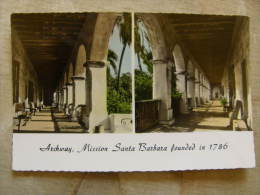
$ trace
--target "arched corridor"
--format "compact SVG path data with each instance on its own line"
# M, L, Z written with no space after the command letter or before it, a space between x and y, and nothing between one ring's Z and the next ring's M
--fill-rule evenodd
M137 132L162 132L216 130L245 130L250 129L250 115L248 111L250 108L248 101L249 93L248 88L249 84L248 79L248 66L245 62L248 57L248 18L229 16L169 14L136 13L137 20L142 19L146 28L153 54L153 84L152 88L154 96L152 100L143 102L139 100L136 103L136 116ZM175 74L170 74L171 68ZM160 116L168 116L161 119Z
M123 25L123 16L131 14L113 13L44 13L38 14L12 14L12 34L13 58L14 112L14 130L18 132L84 132L93 133L102 132L113 133L119 128L121 133L127 133L132 132L132 122L131 113L108 113L107 108L107 78L109 41L112 36L115 25ZM120 46L120 37L117 37L118 42L113 44ZM131 33L131 26L124 31ZM127 76L131 79L131 75Z

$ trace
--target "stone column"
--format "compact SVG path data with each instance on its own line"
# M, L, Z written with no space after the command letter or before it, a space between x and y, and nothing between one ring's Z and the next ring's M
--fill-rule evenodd
M161 100L160 110L159 115L159 119L161 124L171 124L174 122L173 119L173 112L171 104L171 72L172 64L169 63L168 60L154 60L153 63L153 99L156 99Z
M43 108L44 105L44 88L41 88L41 102L40 103Z
M67 88L66 86L62 88L63 92L63 110L65 114L66 112L67 107L68 103L67 105L68 101Z
M211 89L209 80L207 80L207 100L210 101L211 97Z
M203 97L204 97L203 92L203 76L204 75L200 74L200 94L199 92L200 96L199 94L200 98L200 104L204 104Z
M89 129L89 132L93 132L96 127L101 126L105 129L109 129L108 117L107 108L107 80L106 76L107 70L106 62L102 61L93 61L89 60L83 65L86 69L85 94L86 94L85 98L86 110L85 120L84 120L87 125Z
M198 69L195 68L195 81L194 79L195 87L195 107L198 107L200 103L199 98L200 100L199 95L199 74Z
M63 110L62 109L63 104L62 106L63 100L63 91L59 89L58 94L58 98L59 96L58 101L58 110L59 112Z
M81 105L85 105L85 77L77 76L72 76L73 86L73 106L72 119L73 121L77 121L78 120L77 115L77 110L80 104Z
M58 96L56 90L53 94L53 106L56 106L57 104Z
M189 76L188 79L188 93L187 95L189 99L190 97L192 102L191 103L192 108L193 107L195 107L195 78L191 76Z
M180 112L183 114L188 113L187 99L186 86L185 88L186 78L186 72L185 70L181 70L183 71L176 72L176 79L177 77L176 85L177 89L181 94L182 92L182 96L180 104Z
M67 103L66 114L68 115L72 114L69 112L69 108L73 108L70 106L73 106L73 84L71 83L66 83L67 89Z

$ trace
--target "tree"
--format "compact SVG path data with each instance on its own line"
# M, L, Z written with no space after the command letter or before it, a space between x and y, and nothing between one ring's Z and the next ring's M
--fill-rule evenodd
M117 67L116 65L118 58L117 54L112 50L110 49L109 48L108 53L107 59L109 63L108 70L109 68L109 73L111 73L110 71L110 67L112 68L116 76L117 74Z
M152 73L153 65L152 61L153 59L152 53L149 45L147 44L150 42L149 37L145 29L144 25L142 25L142 21L137 18L135 18L135 52L137 56L139 70L142 71L142 67L141 60L142 59L143 64L146 66L149 73Z
M152 77L149 73L141 71L137 69L135 71L135 99L136 101L152 99Z
M151 50L148 44L149 42L149 38L145 29L140 20L136 19L135 22L135 52L137 56L138 64L139 69L135 69L135 99L136 101L152 99L152 79L153 65L153 61L152 63L153 58ZM143 71L142 67L141 60L146 67L148 71Z
M139 30L138 22L139 21L135 20L135 27L134 31L135 35L135 44L134 42L135 46L134 44L135 50L135 52L137 56L138 64L140 71L142 71L142 68L140 56L142 53L144 48L141 43L140 28Z
M124 55L126 47L131 45L131 14L127 13L123 13L121 20L117 20L119 21L115 24L119 27L119 33L120 39L123 45L122 51L121 51L118 69L117 78L117 89L119 89L120 85L120 77L122 65Z
M152 74L153 72L153 61L152 63L153 57L152 52L147 50L148 49L144 49L141 58L142 56L143 62L146 66L149 73Z

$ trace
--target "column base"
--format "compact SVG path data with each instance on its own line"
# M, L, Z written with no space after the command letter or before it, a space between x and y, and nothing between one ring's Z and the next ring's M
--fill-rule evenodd
M63 105L59 105L58 108L58 112L63 112Z
M161 125L173 125L175 123L175 119L170 119L172 120L160 120L159 123Z
M76 122L78 121L77 113L75 109L73 109L71 117L71 121Z
M88 128L89 130L89 117L85 115L85 116L82 117L82 122L87 130Z
M190 112L188 109L188 105L186 104L187 103L182 100L180 104L180 113L183 114L189 114Z

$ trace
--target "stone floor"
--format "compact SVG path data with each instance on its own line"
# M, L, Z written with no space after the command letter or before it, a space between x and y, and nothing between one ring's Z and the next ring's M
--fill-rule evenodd
M65 133L76 133L85 132L86 130L77 122L70 121L66 115L64 115L64 113L56 111L50 107L46 107L40 111L35 113L35 116L32 116L30 120L23 126L21 123L20 131L18 131L18 129L17 125L14 125L14 132L31 132L31 133L35 132L48 133L52 132L56 133L60 132Z
M212 101L194 109L191 113L187 114L183 114L176 118L175 123L172 125L159 125L149 130L149 132L188 132L199 131L220 130L233 130L229 126L230 120L228 116L228 112L223 112L223 108L218 100L214 100L216 101Z

